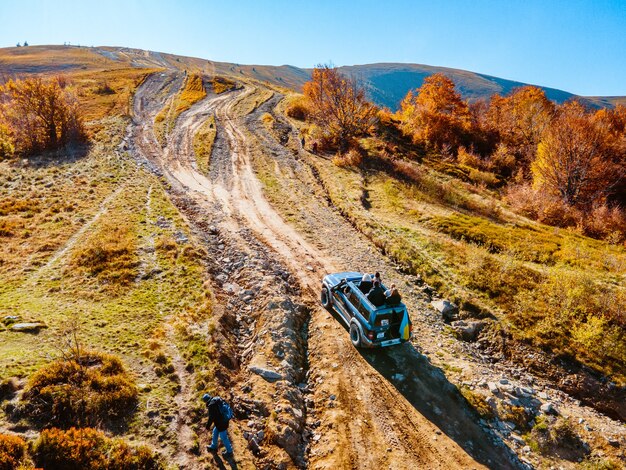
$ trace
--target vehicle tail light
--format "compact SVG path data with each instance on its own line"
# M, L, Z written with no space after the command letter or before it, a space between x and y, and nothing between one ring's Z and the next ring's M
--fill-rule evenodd
M367 334L367 337L371 340L373 340L375 336L375 333L373 331L369 331Z

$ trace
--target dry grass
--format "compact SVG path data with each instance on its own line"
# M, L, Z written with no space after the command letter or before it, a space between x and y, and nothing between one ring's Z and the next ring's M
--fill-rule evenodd
M95 134L96 141L86 157L77 159L61 158L40 164L36 160L26 166L13 162L0 162L0 235L2 239L0 246L0 276L6 281L44 264L45 260L68 240L71 235L100 210L100 205L122 181L126 164L116 159L113 149L118 140L112 137L118 132L122 134L125 122L118 118L107 121L108 131L101 131Z
M120 218L107 218L88 238L78 249L74 251L68 268L84 275L96 277L108 288L115 292L119 287L128 286L137 276L139 260L137 253L137 240L133 223L128 216L121 214Z
M81 113L86 121L99 121L105 117L118 115L123 116L130 116L130 108L133 93L136 89L154 69L144 69L131 68L127 69L118 69L93 72L80 72L71 75L72 85L76 90L80 105Z
M251 88L249 92L243 94L235 101L235 110L236 116L245 116L251 113L268 100L272 98L274 92L266 88L256 87L257 86Z
M193 138L194 153L199 171L204 174L208 174L209 165L213 144L216 137L217 131L215 117L211 116L205 121L195 134Z
M626 304L623 287L623 277L626 272L626 251L623 247L585 237L575 231L559 229L540 224L514 214L493 192L471 182L471 167L441 168L442 164L420 164L383 155L386 146L363 142L368 154L363 163L364 169L338 168L326 159L310 156L308 160L315 168L333 203L358 229L407 271L420 275L444 294L475 315L495 314L501 321L501 325L516 337L567 355L607 376L618 383L626 383L623 314ZM567 287L555 281L570 279ZM582 278L593 279L590 284Z
M186 79L176 105L175 112L176 117L186 110L190 108L192 105L206 97L206 92L201 75L195 74L189 74Z
M206 92L201 75L195 74L189 74L186 78L180 91L169 99L161 110L156 116L154 129L158 141L163 146L168 135L171 131L179 115L196 103L206 97Z
M21 321L39 321L48 326L36 335L12 332L0 322L0 394L12 397L12 389L5 391L4 384L19 384L59 355L60 336L68 317L80 319L80 343L120 357L137 380L138 408L146 411L130 416L126 432L169 453L175 449L179 438L172 427L165 424L175 417L174 398L180 391L180 381L174 372L167 373L173 362L160 365L141 354L158 338L164 345L165 322L175 318L175 335L167 339L176 343L198 385L216 390L213 373L217 366L207 324L211 321L212 296L205 281L204 251L171 201L161 180L143 170L126 154L116 151L128 123L126 116L132 92L151 70L130 68L128 60L113 61L85 49L59 47L42 50L22 48L9 54L22 54L20 63L36 73L55 56L58 64L71 64L64 71L78 94L82 110L90 121L91 147L84 152L51 155L25 163L0 160L0 317L15 316ZM8 415L0 410L0 430L11 426ZM94 59L93 63L80 65L84 57ZM179 242L181 232L189 241ZM83 58L67 57L75 52ZM23 419L19 426L30 426Z
M236 83L229 79L225 77L221 76L217 76L212 79L212 85L214 93L219 94L232 90L236 88Z

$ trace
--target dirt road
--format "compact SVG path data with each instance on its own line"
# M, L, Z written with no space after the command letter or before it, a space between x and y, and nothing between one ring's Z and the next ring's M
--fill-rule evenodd
M175 200L206 242L219 311L227 318L222 323L237 351L236 366L230 384L238 413L233 432L238 466L277 468L519 468L521 464L503 442L481 427L456 388L410 342L391 350L360 352L352 346L342 324L317 305L321 277L328 272L361 269L393 273L393 266L320 196L313 179L295 153L265 131L258 116L272 109L281 96L276 95L251 113L241 116L237 108L257 90L252 86L220 95L210 94L179 117L163 148L155 141L153 120L165 101L178 87L182 78L170 72L150 76L136 93L129 145L136 158L144 160L171 185ZM254 170L254 160L260 153L270 157L285 171L285 184L294 184L310 196L304 217L313 229L305 235L286 222L269 203ZM193 153L193 134L212 113L216 117L217 133L208 174L199 173ZM182 442L175 461L186 468L201 468L201 459L186 450L188 443ZM181 405L198 399L186 384ZM421 312L412 309L413 322L419 325ZM183 430L190 417L182 415L178 421ZM216 456L215 466L225 465Z

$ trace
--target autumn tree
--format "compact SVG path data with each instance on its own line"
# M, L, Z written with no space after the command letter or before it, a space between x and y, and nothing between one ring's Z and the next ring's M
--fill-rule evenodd
M447 146L455 149L464 143L471 124L469 109L467 103L462 100L461 96L456 90L453 81L444 75L438 73L426 78L422 86L414 91L409 91L401 103L398 115L401 122L401 128L404 133L412 137L413 141L437 149L441 149Z
M16 152L25 155L33 154L39 151L57 149L71 142L79 141L84 139L85 133L77 102L73 95L67 89L65 80L60 77L52 79L45 79L36 77L23 80L11 81L0 87L0 125L8 129L7 133L11 138L10 144L14 147Z
M559 197L568 205L583 207L603 201L604 197L612 190L621 177L623 169L616 165L607 142L609 141L606 129L599 125L580 103L573 101L561 106L556 116L544 132L537 149L536 159L532 163L531 168L535 187Z
M626 207L626 175L623 174L626 167L626 106L622 105L618 105L612 109L604 108L596 112L593 117L594 122L607 132L608 138L607 144L613 157L614 164L623 171L620 179L616 185L613 192L610 196L611 201L622 207Z
M486 118L486 126L498 136L498 141L512 151L521 164L527 168L535 153L543 132L550 123L554 114L555 106L546 96L542 89L532 86L527 86L516 89L511 95L504 97L496 94L491 98Z
M319 125L322 137L329 145L343 151L347 149L354 139L369 132L376 121L377 108L366 100L364 89L359 85L356 79L342 75L336 68L325 65L320 65L313 70L312 79L303 85L303 92L308 104L311 119Z

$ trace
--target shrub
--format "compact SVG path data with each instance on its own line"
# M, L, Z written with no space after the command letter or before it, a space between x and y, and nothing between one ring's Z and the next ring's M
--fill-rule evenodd
M538 216L539 211L536 203L537 193L529 184L512 185L508 187L504 198L510 205L513 210L517 213L532 219L536 220Z
M577 226L581 219L581 213L576 209L568 205L559 198L544 192L535 190L527 184L523 184L515 186L509 187L505 199L515 212L545 224L560 227L568 227Z
M585 234L592 237L602 239L606 239L610 238L613 243L618 243L626 238L626 216L623 211L617 207L611 208L605 204L600 204L593 207L588 216L584 216L581 222Z
M136 407L138 391L133 379L129 376L120 360L115 356L93 352L84 352L78 357L55 361L45 366L30 377L23 398L25 410L31 419L42 426L54 426L63 428L85 425L98 425L127 417Z
M573 461L580 459L589 453L588 446L583 442L574 429L574 425L571 420L565 418L551 419L540 417L530 433L530 438L534 447L540 452L545 455L555 455L561 458Z
M86 271L88 275L96 276L116 284L126 285L133 281L137 274L138 259L135 235L129 224L118 220L108 220L94 235L73 254L72 265Z
M18 381L14 378L7 378L0 382L0 403L4 400L12 398L18 390L19 386Z
M0 123L0 160L11 157L15 151L14 144L12 137L11 138L9 127L5 126Z
M131 447L124 440L108 438L103 432L89 428L80 429L72 428L66 431L53 428L43 431L33 446L33 457L37 465L43 467L47 470L79 470L88 468L92 470L155 470L164 468L158 456L145 446Z
M400 160L393 160L392 164L395 174L401 178L409 181L415 183L421 182L423 175L423 170L414 163Z
M595 283L590 277L580 274L568 274L560 272L549 277L532 289L522 291L514 298L514 308L509 317L512 324L518 328L518 333L536 345L548 348L556 353L567 354L582 363L608 374L614 374L613 379L618 382L626 382L626 331L623 324L624 297L620 291Z
M482 162L479 156L470 151L467 151L465 147L460 147L457 156L457 160L460 164L468 166L474 168L482 168Z
M26 443L20 438L16 436L4 434L0 434L0 470L14 470L23 460L26 454Z
M481 171L475 168L471 168L468 175L470 180L474 183L480 185L484 185L490 187L494 187L500 184L498 177L494 174L490 172Z
M488 420L493 419L494 415L494 411L489 404L483 395L474 392L465 386L460 389L462 395L466 400L474 409L478 413L481 418Z
M490 157L487 163L489 169L505 177L512 175L518 165L518 163L514 153L504 144L498 144L495 151Z
M358 167L362 163L363 157L359 151L355 149L349 149L347 153L341 154L336 154L332 160L334 164L340 167Z
M310 112L305 99L301 96L290 101L286 106L285 111L288 116L294 119L302 121L306 120L308 117Z

